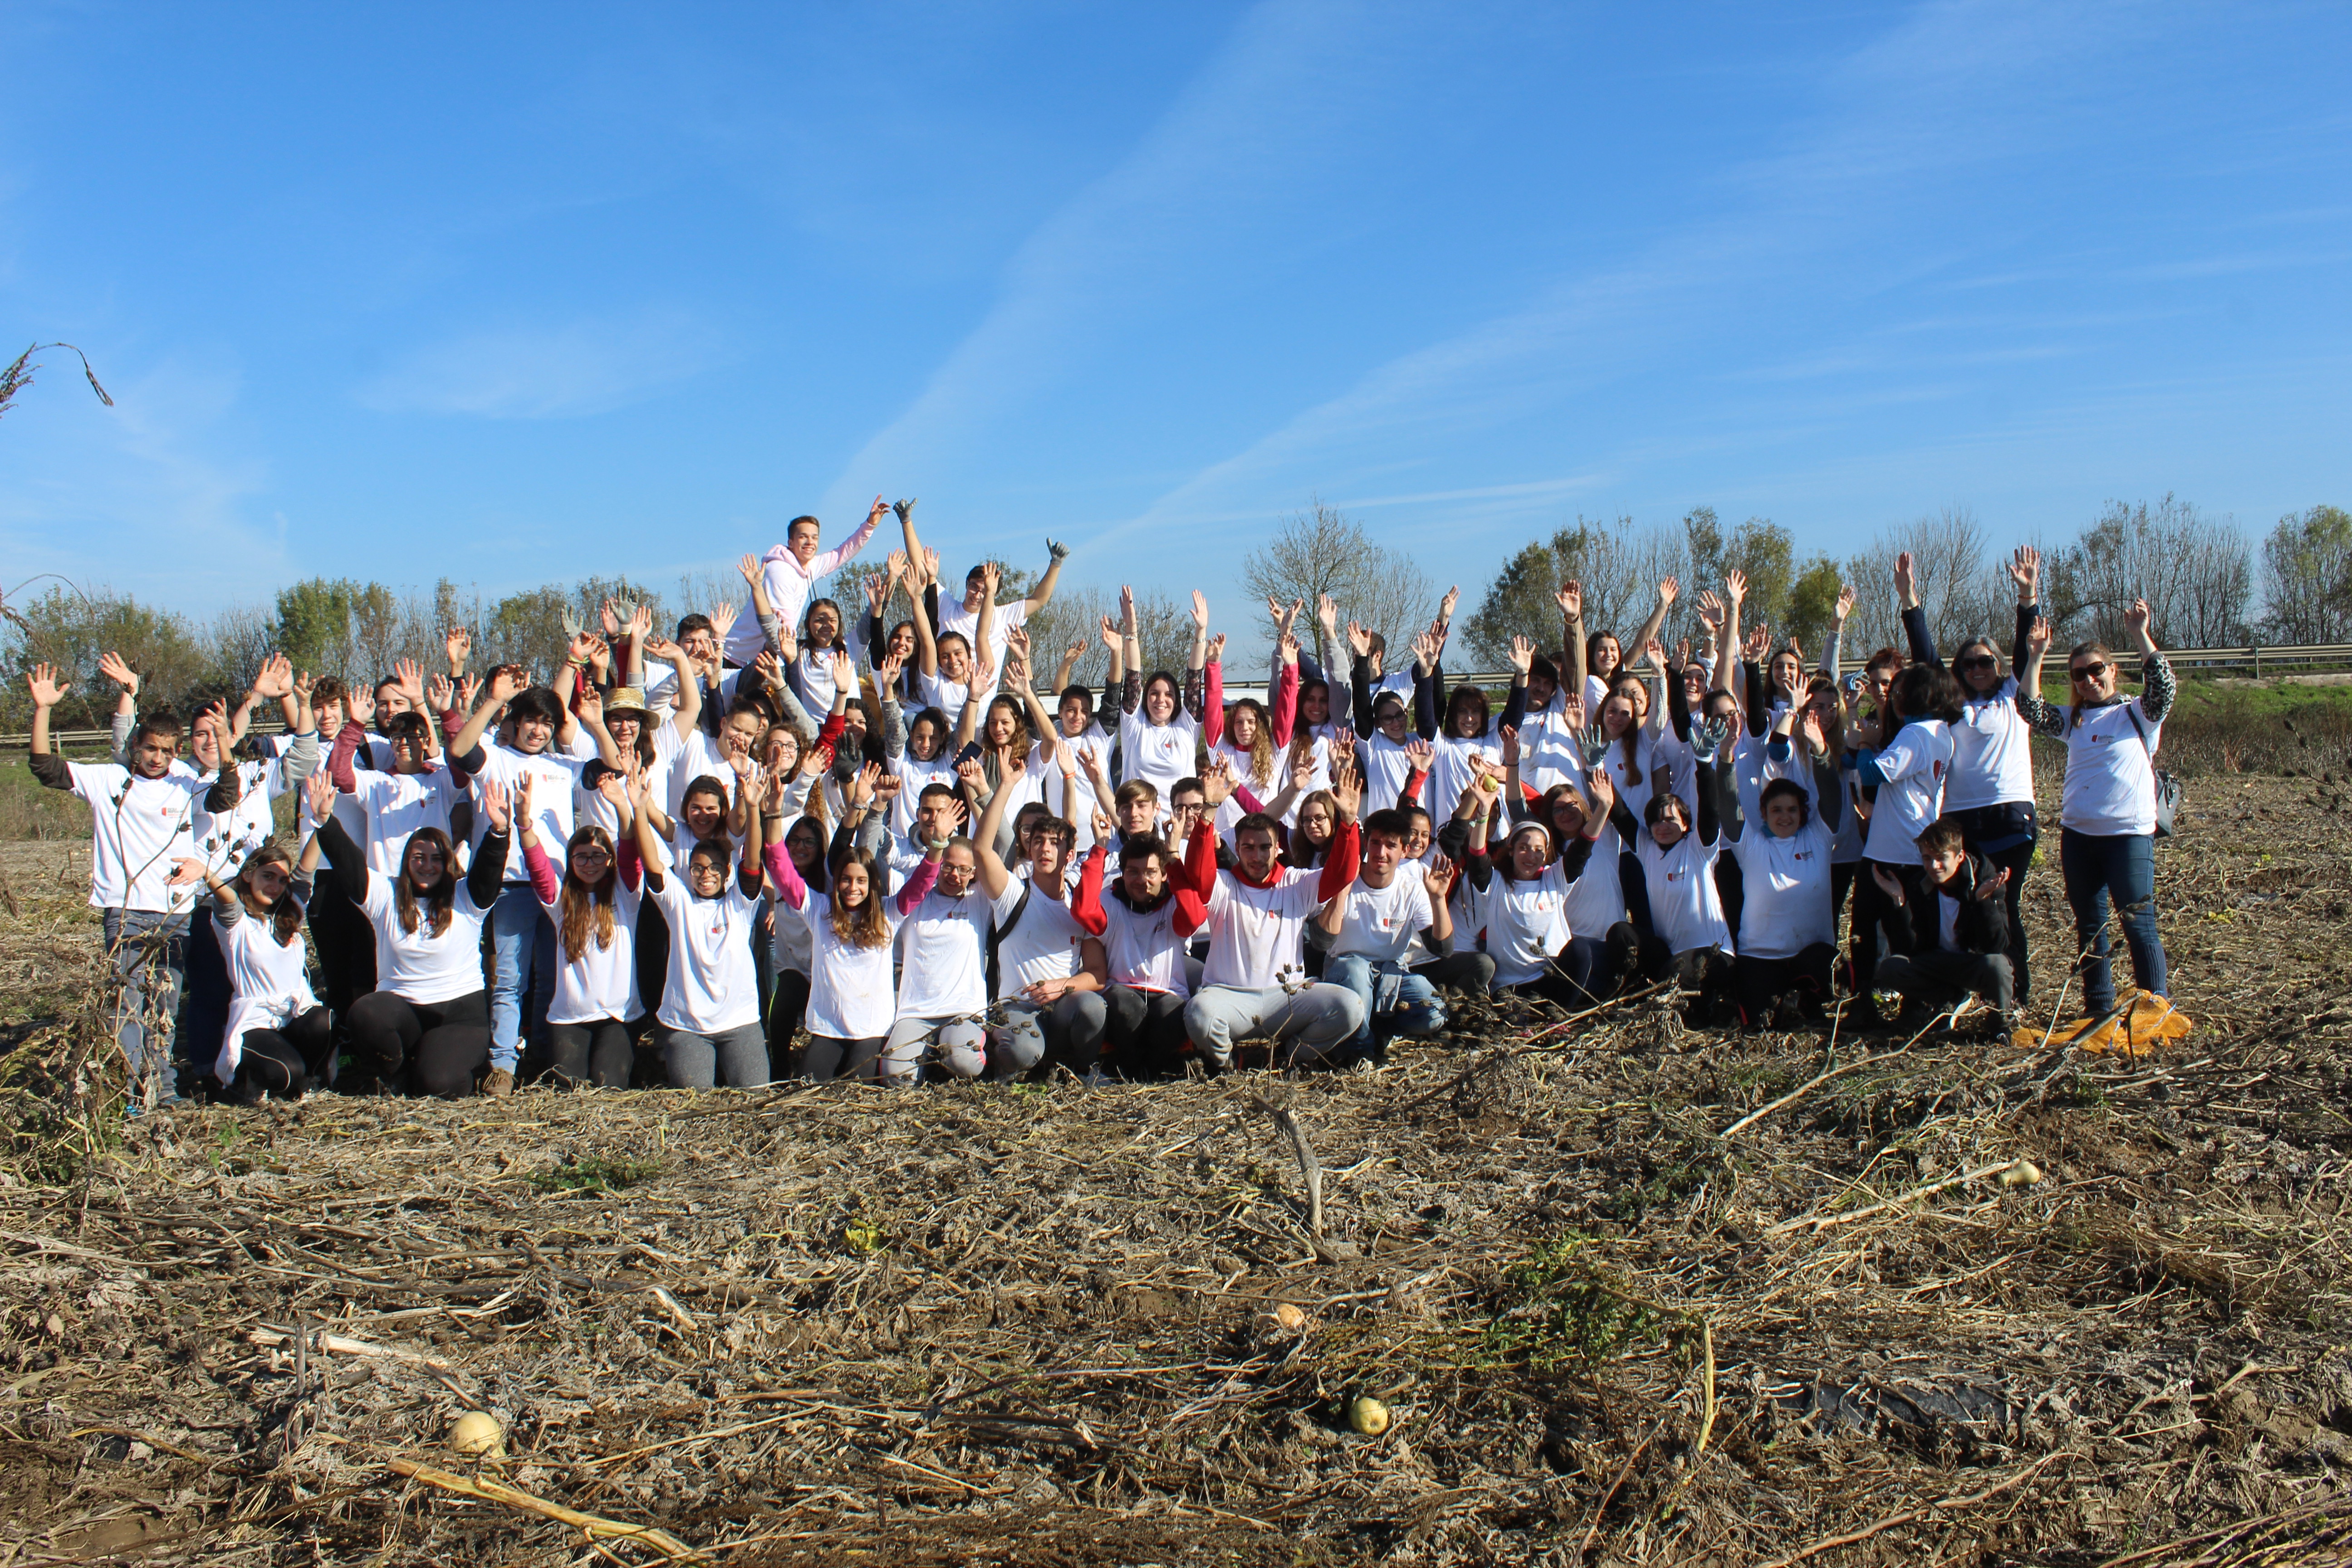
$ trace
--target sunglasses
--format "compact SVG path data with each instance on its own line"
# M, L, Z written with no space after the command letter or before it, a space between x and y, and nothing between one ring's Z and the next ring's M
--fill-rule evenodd
M1997 667L1997 661L1993 657L1979 655L1961 658L1955 661L1955 668L1959 670L1990 669Z
M2093 679L2107 672L2112 667L2107 661L2096 661L2082 666L2071 668L2069 671L2070 678L2076 680Z

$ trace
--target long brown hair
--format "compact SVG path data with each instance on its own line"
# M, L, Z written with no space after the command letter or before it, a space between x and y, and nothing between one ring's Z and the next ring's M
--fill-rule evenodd
M2115 656L2112 650L2102 642L2092 640L2076 644L2068 655L2070 695L2072 684L2071 667L2074 659L2087 654L2096 656L2114 666ZM2081 703L2073 703L2069 705L2067 728L2070 731L2081 723L2084 710ZM2118 687L2120 687L2120 672L2118 671Z
M853 946L868 949L886 946L892 937L884 909L884 879L871 851L854 846L845 849L829 862L829 879L833 889L830 917L835 936ZM868 889L865 903L854 910L845 910L839 899L841 870L855 863L866 869Z
M617 855L611 835L600 825L587 824L577 828L566 844L562 888L557 909L557 925L566 963L577 962L584 953L592 922L599 952L611 949L614 931L614 901L617 884ZM578 847L593 845L604 848L610 857L604 878L593 884L583 881L572 868L572 855Z
M414 831L404 846L395 879L394 905L403 931L413 935L420 926L419 907L407 865L409 853L420 840L437 847L443 857L444 870L440 880L427 891L426 898L431 912L430 932L436 939L446 933L453 918L454 897L458 884L454 847L448 836L439 828L427 826Z
M1228 704L1225 722L1226 742L1231 743L1232 717L1246 709L1254 717L1254 736L1249 750L1250 774L1247 782L1255 785L1270 785L1275 782L1276 755L1269 715L1264 706L1253 699L1244 698Z

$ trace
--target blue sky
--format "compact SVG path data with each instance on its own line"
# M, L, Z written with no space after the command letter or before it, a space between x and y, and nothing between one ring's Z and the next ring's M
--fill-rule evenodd
M2000 537L2070 534L2108 500L2178 494L2254 529L2318 501L2352 504L2351 12L2339 5L1423 6L1193 2L1182 5L439 6L13 5L0 14L0 319L13 345L62 336L86 348L121 405L100 408L63 354L0 425L0 588L47 570L203 612L315 574L507 588L621 570L655 584L767 545L803 510L845 532L876 492L914 496L946 553L1041 557L1048 533L1076 543L1072 580L1231 592L1232 564L1273 521L1319 494L1470 594L1515 547L1583 513L1670 521L1696 503L1783 522L1804 550L1845 551L1886 523L1966 504Z

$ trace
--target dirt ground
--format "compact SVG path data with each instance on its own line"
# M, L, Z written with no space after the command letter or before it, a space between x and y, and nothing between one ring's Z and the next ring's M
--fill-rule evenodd
M2200 780L2187 833L2159 850L2165 933L2191 1034L2137 1061L1948 1036L1693 1033L1647 1002L1564 1029L1555 1015L1487 1016L1372 1075L1137 1087L521 1094L505 1104L341 1100L144 1119L96 1155L21 1131L0 1187L0 1562L423 1563L1519 1563L2273 1564L2352 1561L2352 1367L2346 1203L2352 847L2337 784L2309 778ZM0 852L0 1019L17 1066L59 1059L88 1011L89 944L67 846ZM2062 952L2055 868L2029 884L2041 953ZM451 1422L478 1408L504 1426L499 1455L457 1454ZM1299 1161L1274 1112L1292 1117L1321 1171L1319 1237ZM1386 1406L1385 1432L1356 1431L1359 1398Z

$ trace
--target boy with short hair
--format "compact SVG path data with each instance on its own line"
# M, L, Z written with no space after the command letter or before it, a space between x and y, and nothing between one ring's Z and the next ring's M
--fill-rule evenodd
M1425 935L1429 950L1444 959L1452 953L1453 927L1446 896L1452 867L1441 855L1426 868L1406 858L1413 826L1404 812L1394 808L1371 812L1360 824L1361 852L1354 878L1314 919L1334 939L1323 964L1323 979L1354 993L1364 1006L1364 1023L1344 1048L1355 1059L1384 1060L1387 1042L1397 1036L1427 1037L1444 1029L1448 1015L1435 985L1409 967L1423 955L1415 943Z
M1874 980L1878 988L1900 993L1907 1001L1938 1008L1951 1007L1971 994L1992 1006L2006 1029L2013 1026L2016 1010L2011 964L2007 954L2008 931L2006 907L2000 896L2010 872L1967 850L1959 823L1948 816L1936 820L1916 838L1934 910L1915 911L1910 925L1923 938L1932 930L1937 944L1934 949L1890 954L1881 960ZM1873 875L1896 906L1904 902L1903 882L1882 867L1872 867Z

